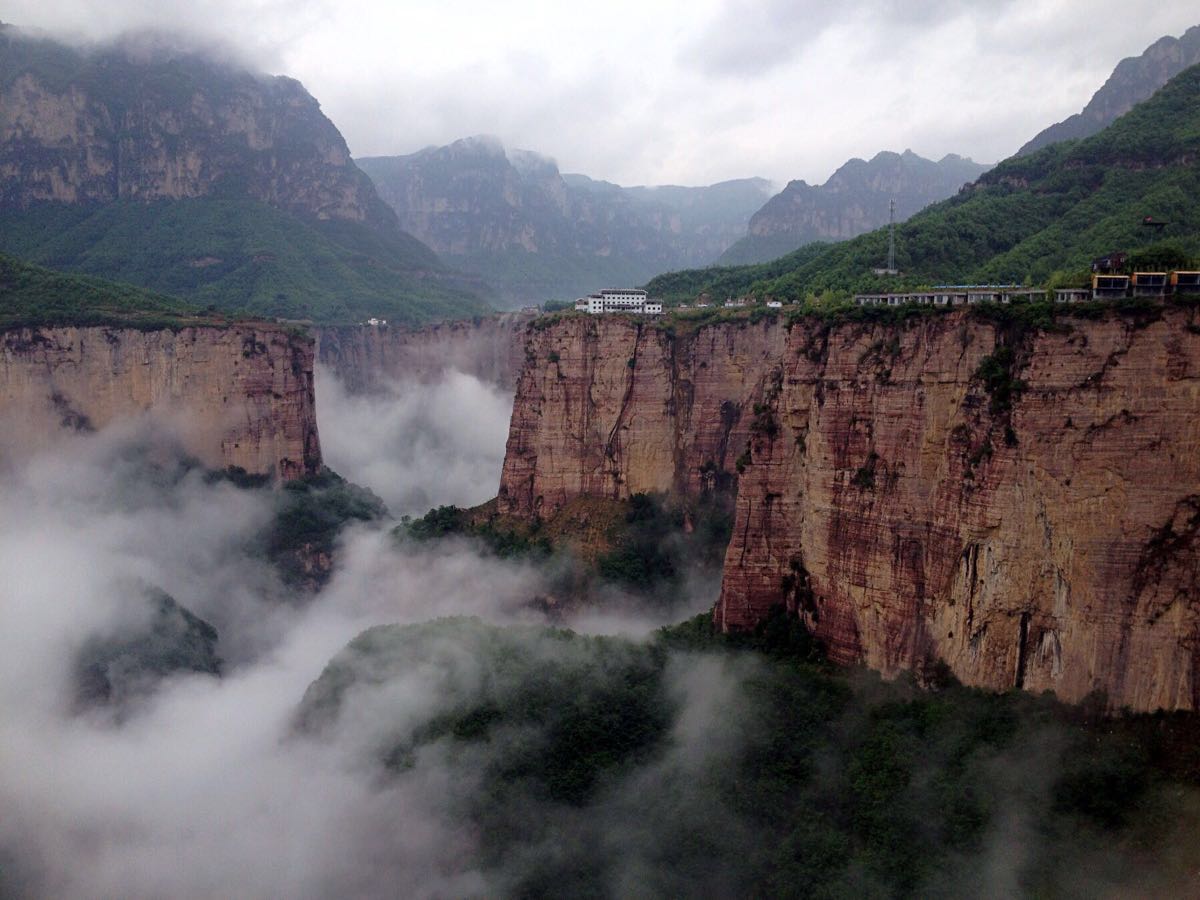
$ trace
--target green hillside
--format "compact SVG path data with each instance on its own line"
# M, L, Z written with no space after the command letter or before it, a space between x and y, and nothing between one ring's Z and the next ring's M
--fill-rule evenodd
M119 325L144 329L173 328L189 325L224 323L224 317L196 309L177 300L128 285L108 282L88 276L67 275L24 263L0 253L0 330L32 325Z
M133 33L109 44L82 49L0 26L0 251L49 267L127 282L204 306L328 322L350 322L373 316L409 323L477 314L489 308L476 292L479 283L449 269L421 241L406 233L365 174L354 165L343 137L303 86L291 78L267 75L200 51L178 36Z
M384 230L353 222L306 219L243 197L215 197L151 202L121 201L99 204L38 203L24 209L7 209L0 218L0 250L45 266L134 283L154 291L175 295L195 304L289 318L311 318L324 322L348 322L376 316L407 323L473 315L488 309L481 300L449 283L446 271L431 250L398 229Z
M897 226L897 266L904 274L897 278L873 276L870 269L883 265L887 257L887 229L881 229L855 239L817 249L810 247L762 265L707 269L665 274L649 282L650 293L669 299L687 299L707 290L715 297L746 293L800 299L815 294L913 288L934 283L999 281L1038 284L1082 278L1092 258L1114 250L1136 251L1151 248L1179 258L1200 256L1200 112L1200 68L1186 69L1149 99L1089 139L1052 145L1031 155L1007 160L979 179L974 186ZM1161 229L1145 227L1146 216L1167 224Z

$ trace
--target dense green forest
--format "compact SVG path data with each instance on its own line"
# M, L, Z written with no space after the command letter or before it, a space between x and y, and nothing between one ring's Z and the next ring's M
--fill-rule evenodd
M992 694L943 681L928 688L827 665L796 621L781 615L750 636L723 637L706 613L643 642L527 626L503 628L467 618L373 628L356 638L309 688L297 713L296 730L312 739L332 738L370 709L375 728L362 750L376 765L384 784L412 779L445 785L448 814L480 839L481 864L495 888L505 896L613 896L626 877L646 896L911 897L976 895L1004 885L1006 895L1075 896L1173 889L1196 859L1187 832L1195 823L1198 767L1195 720L1185 715L1108 718L1026 693ZM416 714L401 699L416 684L438 685L437 695Z
M429 249L398 229L389 231L354 222L310 220L228 192L225 196L145 203L130 201L84 205L45 203L18 210L8 208L0 219L0 249L43 266L129 282L203 306L290 318L309 318L324 322L354 322L373 316L410 324L487 312L487 304L448 281L445 269Z
M169 328L195 324L222 323L227 319L216 314L200 310L176 299L126 284L115 283L88 276L67 275L24 263L0 253L0 329L34 325L121 325L146 329Z
M888 233L885 228L839 244L806 247L795 253L761 265L695 270L661 275L646 285L650 293L670 300L689 300L706 291L715 300L746 293L794 300L864 291L908 289L940 283L983 283L1065 284L1083 280L1092 258L1116 250L1136 251L1156 244L1175 249L1182 257L1200 256L1200 165L1200 67L1191 67L1103 131L1085 140L1051 145L1033 154L1005 161L956 196L922 212L896 227L896 263L903 275L891 278L871 274L887 260ZM1166 225L1160 228L1143 225L1146 216Z

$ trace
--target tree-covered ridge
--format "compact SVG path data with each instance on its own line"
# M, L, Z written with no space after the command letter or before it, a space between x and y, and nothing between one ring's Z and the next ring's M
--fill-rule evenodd
M150 329L224 323L225 318L198 309L176 299L129 285L104 281L94 277L67 275L24 263L0 253L0 329L30 326L66 326L117 325Z
M1081 112L1046 128L1022 147L1017 155L1031 153L1055 142L1089 137L1140 102L1146 99L1171 78L1189 66L1200 63L1200 25L1189 28L1181 37L1163 36L1138 56L1123 59Z
M914 288L935 283L1004 281L1038 284L1082 275L1092 258L1117 249L1134 251L1167 241L1184 256L1200 254L1200 165L1200 68L1185 70L1149 99L1088 140L1054 144L1032 155L1006 160L962 193L917 215L897 227L897 265L903 274L895 279L871 274L887 259L887 228L815 251L810 247L763 265L668 273L649 282L648 290L667 299L687 299L706 291L717 297L749 293L795 299L816 295ZM1167 224L1161 229L1144 226L1146 216Z
M320 322L349 323L376 316L400 323L415 324L445 318L464 317L488 311L487 304L457 285L432 252L404 232L375 229L361 223L307 219L231 193L212 197L145 203L127 200L101 204L38 203L22 210L5 210L0 219L0 249L48 267L133 283L201 305L289 318L310 318Z

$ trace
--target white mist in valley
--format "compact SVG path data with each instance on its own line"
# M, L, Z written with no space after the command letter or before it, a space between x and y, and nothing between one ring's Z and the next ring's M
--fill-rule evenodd
M321 367L317 373L317 414L324 458L330 467L348 480L371 489L383 499L392 515L422 515L433 507L446 504L470 506L484 502L497 494L512 408L512 393L465 373L449 369L434 381L393 381L374 393L349 394L331 370Z
M844 777L848 735L871 717L871 704L829 707L820 687L775 697L766 657L669 650L643 639L653 626L682 619L711 605L715 584L699 576L685 578L673 604L647 607L611 588L596 593L596 606L559 621L585 637L548 627L538 599L554 588L553 565L497 559L469 539L398 543L387 522L351 527L338 542L332 578L314 594L289 588L255 543L276 512L277 491L238 488L184 460L167 424L146 419L88 435L66 435L53 451L0 468L0 872L0 894L22 897L443 897L565 892L575 883L611 896L738 896L770 841L756 818L763 804L738 795L737 778L773 761L792 741L772 745L767 722L807 709L833 709L810 791ZM495 493L501 395L485 385L453 376L405 398L347 398L322 385L321 399L340 398L340 409L321 411L343 474L365 480L404 513L428 504L479 501ZM221 673L168 672L118 715L102 704L79 707L77 660L92 642L145 634L148 612L140 585L162 591L217 630ZM979 893L980 883L1016 885L1025 862L1023 819L1042 806L1054 765L1052 752L1031 763L1019 743L1003 753L964 761L984 791L1004 790L1003 811L977 851L938 877L946 895ZM570 799L576 762L562 747L586 754L595 742L632 735L649 724L656 737L587 787L586 803ZM520 773L548 765L565 780L568 800L553 797ZM936 782L937 758L917 768L914 791ZM1086 868L1102 857L1086 846L1063 865ZM389 441L406 452L398 462L370 448ZM886 888L860 873L862 893L884 895ZM436 730L447 722L467 730L465 740ZM482 738L470 731L479 721L499 723ZM421 440L404 430L435 430Z
M24 896L247 896L458 896L491 892L492 877L475 866L476 841L450 801L471 787L460 768L431 751L412 770L383 782L361 753L378 723L348 718L327 741L299 740L293 734L294 717L305 690L346 643L370 626L466 615L501 624L544 622L529 602L547 591L546 574L526 563L497 560L467 541L398 545L385 524L345 532L331 581L314 596L299 596L252 547L274 512L271 489L241 490L186 463L166 424L147 419L87 435L65 435L56 450L3 468L0 477L0 572L0 846L0 892ZM473 378L453 376L412 398L346 398L340 409L322 411L330 446L346 474L367 481L402 511L422 512L432 503L471 503L495 494L509 401ZM137 584L160 589L218 630L222 677L184 672L169 675L119 719L76 703L77 658L88 642L144 632L147 615ZM443 698L424 672L398 679L387 694L397 707L436 711ZM594 620L585 627L645 630L677 610ZM443 662L447 678L470 681L478 663L465 653L451 652ZM395 461L379 445L400 451Z

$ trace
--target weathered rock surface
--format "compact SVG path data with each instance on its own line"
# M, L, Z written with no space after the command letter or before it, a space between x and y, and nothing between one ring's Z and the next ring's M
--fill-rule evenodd
M445 322L419 328L392 325L329 327L316 329L318 362L331 370L351 392L360 393L377 389L388 380L432 381L453 369L506 389L514 387L524 361L526 329L535 316L528 313L506 313L476 319Z
M532 329L517 392L499 493L500 512L520 516L549 516L578 495L623 498L637 492L676 490L697 493L704 484L729 478L748 438L754 402L763 395L765 379L783 351L787 331L779 324L704 327L677 337L651 324L613 317L571 317L547 329Z
M887 674L946 665L963 682L995 689L1051 690L1070 702L1102 690L1114 707L1200 709L1200 330L1191 311L1166 310L1160 318L1073 320L1061 331L1028 335L959 313L903 325L720 325L673 337L661 328L616 320L569 319L533 336L519 384L499 498L504 512L544 516L579 494L622 496L641 490L699 490L708 471L728 473L748 438L753 448L739 486L736 520L716 616L724 629L750 628L778 604L797 612L838 662L862 662ZM1012 352L989 389L978 375L983 362L1004 360Z
M14 329L0 333L0 419L4 424L0 450L22 451L52 444L63 428L86 430L151 411L173 421L186 451L211 468L240 467L253 474L271 474L285 480L318 472L322 463L315 416L312 340L262 322L221 328L200 327L155 331L111 327Z

